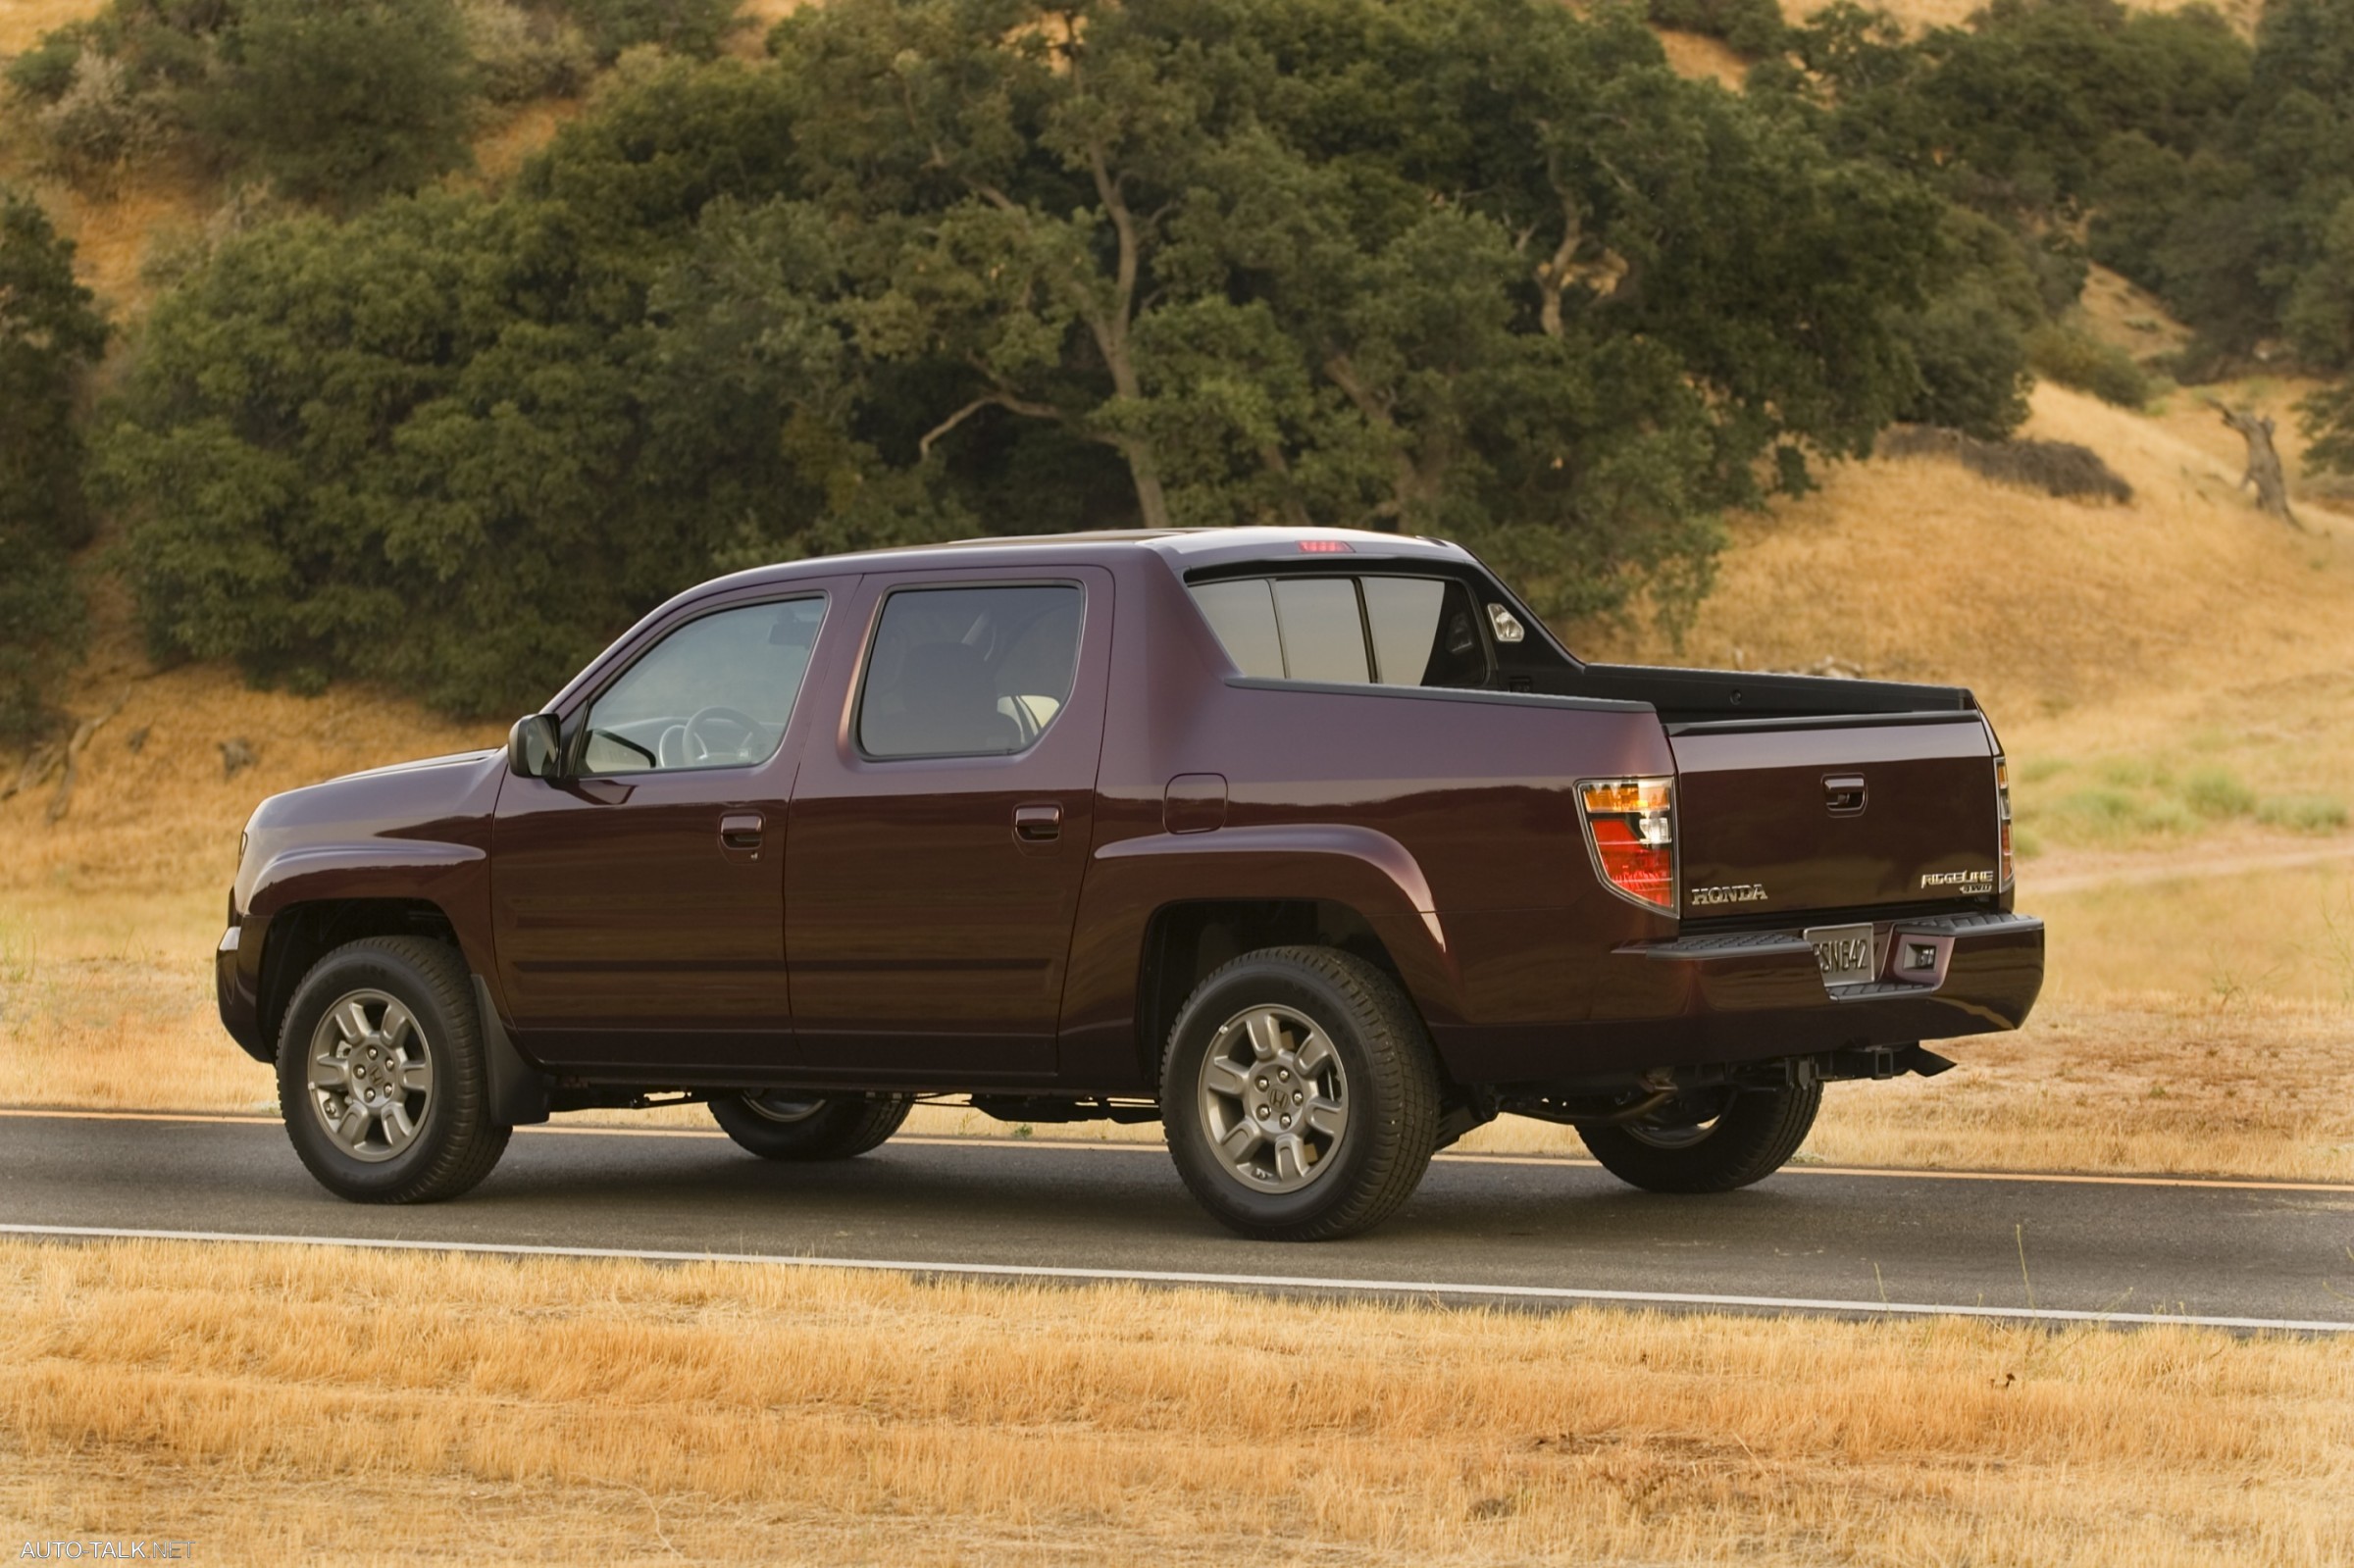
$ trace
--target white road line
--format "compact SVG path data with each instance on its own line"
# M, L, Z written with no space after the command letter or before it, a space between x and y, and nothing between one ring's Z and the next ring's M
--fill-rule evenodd
M2254 1179L2116 1175L2027 1171L1950 1171L1905 1168L1856 1167L1792 1163L1776 1175L1957 1182L1972 1182L2354 1194L2354 1184L2293 1182ZM1160 1142L902 1134L890 1140L896 1145L1167 1153ZM132 1121L280 1126L277 1116L83 1110L61 1108L0 1108L0 1118ZM531 1135L713 1140L727 1138L721 1131L687 1128L632 1128L549 1123L527 1125L514 1131ZM1435 1156L1442 1163L1535 1167L1598 1169L1597 1161L1577 1157L1455 1151Z
M1945 1316L2019 1321L2194 1327L2308 1333L2354 1333L2354 1321L2280 1319L1702 1293L1599 1290L1557 1287L953 1262L483 1242L0 1223L0 1235L88 1239L142 1239L569 1258L857 1270L913 1275L1276 1290L1326 1290L1368 1294L1757 1309L1869 1315Z

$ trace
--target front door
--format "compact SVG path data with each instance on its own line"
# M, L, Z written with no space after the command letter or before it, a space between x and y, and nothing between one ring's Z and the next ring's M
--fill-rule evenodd
M492 864L493 929L500 982L521 1044L551 1066L703 1070L781 1065L792 1034L783 942L784 824L799 738L792 720L829 607L829 593L796 588L792 594L690 609L565 721L576 776L554 782L509 776L498 798Z
M955 1084L1052 1074L1055 1034L1078 893L1090 849L1109 658L1112 579L1099 568L1076 568L1050 574L912 572L863 579L856 615L871 632L834 736L812 736L795 787L787 873L787 946L796 1024L795 1060L810 1069Z

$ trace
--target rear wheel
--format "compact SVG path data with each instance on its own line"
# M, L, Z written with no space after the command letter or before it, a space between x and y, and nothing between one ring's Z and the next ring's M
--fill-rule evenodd
M853 1158L882 1144L901 1127L912 1102L905 1096L824 1096L781 1090L715 1096L708 1105L716 1121L740 1146L765 1159L781 1161L827 1161Z
M454 949L424 937L392 936L356 940L327 954L307 973L287 1006L277 1060L281 1115L297 1155L320 1183L341 1197L360 1202L412 1203L454 1197L482 1182L502 1155L512 1130L489 1122L486 1063L475 1000L464 962Z
M1172 1032L1161 1075L1163 1128L1178 1171L1197 1200L1226 1227L1257 1239L1319 1240L1355 1235L1379 1223L1412 1195L1437 1145L1441 1090L1431 1045L1411 1003L1384 972L1358 958L1324 947L1288 947L1247 953L1207 977L1185 1005Z
M1822 1086L1812 1082L1804 1086L1771 1089L1721 1090L1714 1101L1685 1108L1685 1115L1667 1123L1579 1127L1579 1135L1597 1160L1620 1180L1649 1191L1688 1193L1727 1191L1759 1182L1782 1167L1800 1147L1817 1118Z

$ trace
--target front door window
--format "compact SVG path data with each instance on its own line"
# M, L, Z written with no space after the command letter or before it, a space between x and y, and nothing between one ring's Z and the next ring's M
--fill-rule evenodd
M773 756L793 712L826 610L823 597L809 597L724 610L689 622L665 637L601 693L590 707L582 772L598 776L755 765Z

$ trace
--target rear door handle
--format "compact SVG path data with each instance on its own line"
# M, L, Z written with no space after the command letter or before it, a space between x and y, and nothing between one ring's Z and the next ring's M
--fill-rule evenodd
M1016 806L1014 813L1014 826L1017 839L1029 842L1041 842L1053 840L1059 837L1063 815L1062 806L1054 803Z
M756 854L762 845L764 821L761 815L755 812L725 813L720 820L719 835L723 851Z

